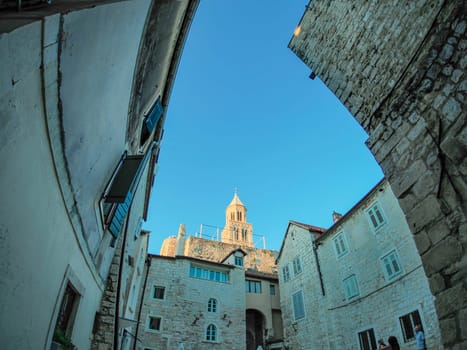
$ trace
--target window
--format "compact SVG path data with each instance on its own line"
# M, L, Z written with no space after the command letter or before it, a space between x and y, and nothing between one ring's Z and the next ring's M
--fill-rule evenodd
M294 312L294 319L297 320L305 317L304 303L303 299L303 295L302 291L298 291L292 295L293 308Z
M189 276L193 278L197 278L214 281L219 282L227 283L229 281L229 277L228 272L211 270L209 269L193 265L191 265L190 268Z
M149 137L156 126L159 120L163 113L163 109L160 96L158 98L145 117L143 124L142 131L141 129L140 144L142 147Z
M129 300L130 309L133 309L134 307L135 300L136 294L136 286L134 285L133 284Z
M372 350L377 348L374 331L373 329L368 329L366 330L358 333L360 348L360 350Z
M383 266L383 270L385 274L387 280L390 280L402 273L402 269L396 252L395 249L388 254L381 258L381 262Z
M333 240L336 256L339 258L347 254L348 252L348 250L343 231L334 237Z
M153 299L160 299L160 300L164 299L165 293L165 287L163 286L154 286L153 293Z
M290 276L289 267L290 266L286 265L282 268L282 271L284 282L288 282L286 281L290 280Z
M148 319L148 328L149 330L158 331L161 329L161 317L151 316L149 316Z
M210 298L208 302L208 312L213 312L213 313L217 312L217 300L213 298Z
M354 298L360 294L359 291L357 280L355 275L351 275L343 281L344 283L344 287L347 300L348 299Z
M302 271L301 261L300 257L296 257L293 261L293 266L294 274L295 276L301 273Z
M248 232L246 228L242 228L242 241L247 241L247 232Z
M275 285L274 284L270 284L270 295L276 295Z
M384 215L383 217L382 209L380 208L378 203L375 203L366 211L370 222L371 227L375 230L380 228L385 222Z
M261 288L261 281L250 280L246 280L245 283L245 288L247 293L255 293L260 294L262 293Z
M243 266L243 257L239 256L235 256L235 260L234 264L237 266Z
M418 310L415 310L399 318L400 323L404 339L404 342L408 342L414 340L415 338L415 325L421 325L423 329L423 327L420 316Z
M216 341L216 326L213 324L209 324L206 331L206 341L210 341L212 342Z
M64 335L71 336L71 334L80 296L78 294L70 283L68 283L65 288L65 290L60 307L57 319L55 328L55 332L59 332Z
M152 153L152 146L144 156L140 155L134 155L128 156L126 152L124 153L112 175L111 179L105 189L100 202L100 206L101 218L103 223L104 229L108 229L112 235L116 238L119 234L124 222L127 213L132 201L136 189L144 169Z

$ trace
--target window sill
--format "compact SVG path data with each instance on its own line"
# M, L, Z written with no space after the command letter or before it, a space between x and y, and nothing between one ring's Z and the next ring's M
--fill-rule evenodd
M152 333L158 334L161 333L161 330L157 330L148 328L146 328L146 331Z

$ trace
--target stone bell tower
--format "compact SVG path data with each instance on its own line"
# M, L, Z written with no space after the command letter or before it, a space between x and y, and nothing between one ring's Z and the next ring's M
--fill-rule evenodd
M236 190L233 199L226 209L226 221L225 226L222 232L222 242L226 243L237 244L250 247L254 247L252 236L252 224L247 223L247 210L239 198Z

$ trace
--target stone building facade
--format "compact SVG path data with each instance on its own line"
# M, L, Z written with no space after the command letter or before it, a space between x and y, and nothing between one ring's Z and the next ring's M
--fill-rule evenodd
M222 231L221 241L192 236L186 237L185 226L181 225L177 237L169 237L162 243L161 254L177 258L182 257L190 257L203 261L227 264L240 268L243 272L243 279L241 283L242 292L245 296L245 303L237 306L243 309L243 328L245 343L236 345L235 349L256 350L257 346L261 345L266 349L282 349L282 322L280 306L280 297L275 260L278 252L272 250L255 248L253 244L253 225L247 222L247 210L236 193L226 209L226 223Z
M434 301L414 240L402 211L387 180L383 179L345 215L337 219L333 226L326 231L293 222L289 225L278 262L278 268L282 273L280 278L281 300L287 343L292 349L352 349L369 350L377 348L377 340L396 335L402 350L416 348L414 326L420 323L424 329L428 349L443 349Z
M277 261L280 292L280 297L285 345L290 349L300 350L309 349L325 349L324 344L326 335L326 314L319 301L317 301L322 289L322 279L319 267L316 263L316 258L313 241L323 233L325 229L293 221L290 221L287 228ZM303 303L303 315L295 315L293 305L295 297L295 303ZM297 323L295 318L303 321Z
M369 135L367 144L386 175L409 223L432 291L435 296L443 343L449 349L467 348L467 287L465 283L467 268L465 262L467 233L467 181L467 150L465 117L467 85L466 75L467 61L467 13L465 1L430 0L422 1L368 2L356 4L344 0L336 1L310 1L289 45L293 52L312 69L311 78L319 77L344 104Z
M187 257L165 257L157 255L150 255L150 264L147 283L142 298L143 302L140 320L140 325L137 337L140 341L139 349L195 350L214 349L242 349L245 343L245 309L244 270L233 265L218 263Z

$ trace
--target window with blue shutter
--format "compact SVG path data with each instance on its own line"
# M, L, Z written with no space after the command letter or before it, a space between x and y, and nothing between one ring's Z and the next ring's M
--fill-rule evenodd
M301 260L300 257L296 257L293 261L293 267L294 275L296 276L302 272Z
M377 230L382 226L384 225L386 221L382 209L378 203L374 203L370 208L366 210L367 216L368 216L368 220L371 226L372 230L376 231Z
M163 108L160 96L159 96L155 103L145 117L143 123L142 131L141 132L140 145L143 145L147 140L153 131L156 127L160 119L163 114Z
M401 274L402 272L402 268L397 254L395 250L393 250L388 254L386 255L381 258L381 261L385 275L385 276L388 281Z
M345 237L343 232L338 233L333 239L334 246L337 259L347 254L348 253L348 249Z
M114 237L118 237L124 223L126 215L129 209L142 174L152 152L152 146L145 155L138 155L128 156L124 155L120 161L102 198L101 203L101 212L105 229L106 227Z
M355 275L351 275L348 277L343 281L346 298L349 300L360 295L360 293L357 280Z
M292 295L292 300L294 315L294 319L297 320L305 317L305 310L304 305L303 294L301 290Z

